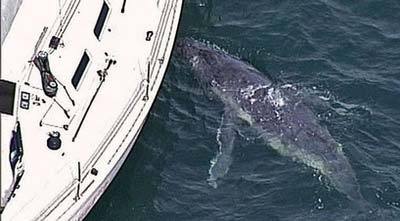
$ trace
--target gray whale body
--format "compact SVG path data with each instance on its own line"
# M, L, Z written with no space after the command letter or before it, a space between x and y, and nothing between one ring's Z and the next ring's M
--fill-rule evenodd
M316 169L326 177L334 188L352 200L359 201L364 201L359 189L355 174L339 143L335 141L326 128L320 125L314 114L296 94L298 92L288 85L284 86L278 86L249 64L218 49L211 47L204 43L189 38L177 39L175 50L177 56L189 61L196 78L201 82L209 87L234 115L247 121L259 132L268 144L282 155L296 160ZM220 175L216 174L213 179L221 178L227 171L227 167L222 170L221 165L214 167ZM220 150L219 154L226 160L227 156L223 156L223 150ZM228 148L229 155L233 148Z

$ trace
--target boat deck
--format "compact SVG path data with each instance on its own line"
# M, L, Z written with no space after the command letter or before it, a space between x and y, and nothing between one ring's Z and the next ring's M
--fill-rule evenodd
M2 46L2 79L16 83L16 89L13 115L1 114L1 170L2 204L6 201L13 179L9 161L11 132L19 121L23 151L23 174L17 188L6 205L2 215L3 220L35 220L82 219L104 191L128 154L145 121L146 117L155 98L169 60L178 24L182 2L181 0L126 1L122 0L62 0L58 1L48 0L37 1L25 0L21 6L8 35ZM51 72L54 76L58 85L57 93L55 97L46 96L42 87L41 73L33 61L40 51L47 53ZM54 151L47 146L50 133L59 132L62 146ZM49 46L53 39L54 46ZM62 39L57 44L57 38Z

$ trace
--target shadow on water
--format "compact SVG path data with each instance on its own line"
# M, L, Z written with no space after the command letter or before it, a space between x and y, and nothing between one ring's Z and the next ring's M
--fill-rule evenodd
M174 141L176 137L175 133L168 132L168 130L162 122L168 117L168 105L162 105L164 102L161 95L154 105L159 107L156 112L152 111L134 147L117 175L85 220L106 220L115 221L131 219L140 220L152 220L158 217L151 200L157 195L157 188L160 184L161 180L160 172L167 162L170 157L170 153L174 147Z

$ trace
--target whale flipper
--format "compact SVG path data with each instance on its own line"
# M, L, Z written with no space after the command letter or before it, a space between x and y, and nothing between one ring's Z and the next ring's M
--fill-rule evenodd
M217 180L225 176L229 170L230 166L232 163L232 153L234 148L235 134L232 111L225 111L225 113L222 117L221 121L220 126L217 131L216 139L218 144L218 150L216 156L210 161L211 165L209 171L209 177L207 180L209 184L215 188L219 187L217 186Z

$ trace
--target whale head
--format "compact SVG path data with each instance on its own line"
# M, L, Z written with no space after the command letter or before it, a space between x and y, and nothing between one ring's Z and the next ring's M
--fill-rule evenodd
M257 84L270 85L271 81L248 63L241 60L237 57L228 54L216 45L212 45L189 38L181 38L176 41L174 52L177 57L185 61L190 63L191 67L196 78L202 82L214 88L225 89L229 91L233 90L237 90L242 87L245 88L250 85Z
M205 43L189 38L184 38L176 40L175 52L178 57L185 61L188 61L191 65L192 69L199 79L206 82L210 82L219 78L223 76L224 78L229 77L229 74L226 74L227 72L222 73L219 69L225 66L224 64L227 60L219 51L213 50ZM232 76L235 73L231 73Z

